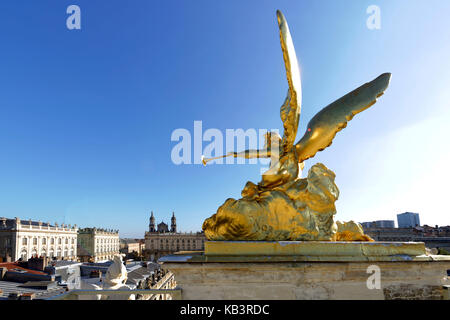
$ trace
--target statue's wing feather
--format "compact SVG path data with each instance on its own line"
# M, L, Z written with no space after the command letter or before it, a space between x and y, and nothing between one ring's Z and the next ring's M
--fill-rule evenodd
M277 19L279 27L280 36L280 40L285 66L289 88L287 96L284 103L280 109L280 113L284 128L283 147L285 148L293 145L296 137L301 109L301 83L300 72L295 50L290 33L288 25L285 18L279 10L277 12Z
M391 73L384 73L372 81L365 84L332 103L323 109L313 117L309 123L306 131L304 135L296 145L296 150L299 163L314 156L319 151L321 151L329 146L337 133L347 126L347 122L351 120L355 115L363 111L376 103L378 97L382 95L388 86L391 77Z

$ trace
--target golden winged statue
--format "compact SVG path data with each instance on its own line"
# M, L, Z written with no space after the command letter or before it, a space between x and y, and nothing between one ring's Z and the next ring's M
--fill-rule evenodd
M305 161L329 146L338 132L343 129L354 116L372 106L388 87L391 74L385 73L342 97L321 110L310 121L302 138L295 144L301 109L301 80L298 62L287 22L283 14L278 9L277 16L281 44L289 89L280 110L284 130L282 139L277 133L269 132L266 136L266 142L263 150L250 150L229 153L221 157L231 156L249 158L271 158L270 168L262 175L262 179L257 185L248 181L242 192L243 198L238 200L228 199L211 218L205 220L203 227L206 237L211 240L349 240L371 241L370 237L364 235L361 226L353 221L346 223L333 222L336 211L334 203L338 199L339 191L334 182L335 174L320 163L312 166L306 179L300 178ZM222 157L202 159L204 166L209 161Z

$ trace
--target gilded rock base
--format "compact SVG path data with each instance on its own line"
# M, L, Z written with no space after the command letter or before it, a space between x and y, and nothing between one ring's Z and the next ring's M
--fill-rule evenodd
M321 163L317 163L309 170L307 178L294 180L277 187L265 189L248 182L242 193L243 198L236 200L231 198L227 199L214 215L203 222L203 229L208 240L235 240L284 241L295 241L302 240L315 241L374 241L365 234L359 224L352 221L346 223L334 222L334 216L336 212L335 202L338 198L339 190L335 183L335 174Z

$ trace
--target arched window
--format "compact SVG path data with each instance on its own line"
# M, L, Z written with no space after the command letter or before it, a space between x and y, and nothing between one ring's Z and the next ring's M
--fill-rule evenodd
M28 256L27 251L24 247L21 252L21 257L23 261L26 261Z

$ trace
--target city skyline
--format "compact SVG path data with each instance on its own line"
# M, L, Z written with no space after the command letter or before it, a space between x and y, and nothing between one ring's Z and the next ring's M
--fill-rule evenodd
M396 215L395 219L390 219L384 220L376 219L369 221L358 221L359 224L385 221L390 221L394 223L394 228L402 228L398 224L398 215L406 213L412 213L410 212L406 211ZM77 229L83 229L96 228L100 230L106 230L119 231L120 235L120 229L116 229L110 228L103 226L84 226L76 225ZM27 219L23 219L19 217L18 218L22 221L26 222L30 220L34 223L41 222L44 224L49 223L50 226L54 226L57 222L60 227L61 225L57 220L55 223L38 220ZM178 223L176 232L181 233L195 233L201 231L201 227L197 230L186 230L182 228L179 228ZM136 235L134 236L121 235L120 238L123 239L140 239L144 238L141 233L136 233ZM155 217L155 224L157 225L161 223L166 223L164 224L169 225L171 218L165 220L164 218L159 218ZM427 225L435 228L436 224L421 224L418 226L423 226ZM143 230L144 237L148 229L148 224ZM15 219L16 217L4 217L0 216L0 218ZM440 227L445 227L450 225L449 223L445 225L436 225ZM75 227L74 225L71 225L72 228ZM418 214L417 212L412 214ZM150 220L150 214L149 217Z
M194 121L202 121L204 131L213 127L225 133L226 129L281 129L279 111L287 88L275 17L276 8L282 10L289 21L302 75L303 103L298 139L312 115L344 94L384 72L392 72L392 81L381 101L363 113L335 138L331 146L307 162L303 174L316 162L321 162L336 173L336 183L340 191L335 219L362 221L394 219L396 214L408 211L419 212L422 225L449 225L445 203L446 182L450 177L446 165L450 159L448 122L450 115L448 107L450 78L450 43L441 40L450 37L450 22L446 17L450 3L438 0L431 6L424 1L411 6L405 1L376 1L381 11L381 29L372 31L366 27L368 1L353 2L344 7L329 0L319 4L287 1L277 5L269 1L216 3L205 1L173 4L160 2L123 4L114 0L105 5L79 0L82 17L81 30L67 30L65 22L68 2L54 3L47 1L0 5L0 26L6 31L0 59L6 62L0 76L2 116L0 120L0 216L118 229L123 237L142 237L147 228L150 212L154 211L157 221L169 222L173 210L177 216L178 228L183 231L200 231L202 223L229 197L237 198L246 181L259 182L262 165L176 165L171 160L171 151L176 144L170 137L179 128L193 132Z

